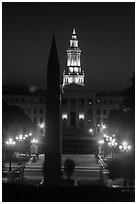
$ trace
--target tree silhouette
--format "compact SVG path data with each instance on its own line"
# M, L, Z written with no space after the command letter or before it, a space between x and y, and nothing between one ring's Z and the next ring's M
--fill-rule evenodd
M117 179L118 178L123 178L124 180L123 184L126 188L127 184L127 182L129 183L130 187L133 187L134 183L135 175L135 170L134 153L132 152L133 153L126 152L122 152L121 156L118 158L113 159L108 163L107 168L109 172L109 178L113 180Z
M135 143L135 78L133 75L132 80L132 86L124 90L122 95L123 95L124 98L123 103L119 110L112 110L110 113L108 121L108 127L109 133L114 134L116 134L119 140L123 139L127 139L132 143L133 147Z
M19 107L15 106L10 106L3 102L2 107L2 137L3 145L9 137L13 137L11 138L15 139L15 137L22 133L22 134L26 134L35 130L35 126L32 122L30 118L26 115L25 115L23 110ZM24 147L28 148L27 147L27 144L29 143L24 142ZM4 144L3 147L4 149ZM20 146L19 148L21 148ZM22 147L23 149L23 146Z

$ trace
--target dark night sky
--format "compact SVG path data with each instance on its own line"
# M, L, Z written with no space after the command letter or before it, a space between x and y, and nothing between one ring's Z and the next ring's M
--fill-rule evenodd
M76 28L77 35L82 53L81 59L82 67L85 71L86 79L86 84L91 90L114 89L123 89L132 84L130 80L134 72L134 3L92 3L94 2L84 3L80 2L74 3L66 3L46 2L44 3L3 3L2 16L3 14L2 23L3 23L2 34L3 49L2 54L2 62L3 68L2 72L3 84L20 84L35 85L45 89L46 85L46 72L53 31L55 35L61 71L62 72L66 65L66 51L69 45L69 41L72 33L72 29Z

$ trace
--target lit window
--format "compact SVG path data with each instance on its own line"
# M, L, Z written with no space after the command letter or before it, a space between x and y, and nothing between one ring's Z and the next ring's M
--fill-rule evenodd
M91 105L92 103L92 99L89 98L88 100L88 104Z
M98 100L95 102L100 103L101 102L100 99L96 99Z
M76 66L74 69L75 72L78 72L78 68Z
M67 119L67 114L62 114L62 119Z
M73 81L72 77L71 77L67 80L71 83L73 82Z
M69 71L72 73L73 72L73 68L71 67L69 67Z
M79 79L77 78L75 78L75 83L78 83L79 81Z
M79 114L79 119L83 120L84 118L84 114Z

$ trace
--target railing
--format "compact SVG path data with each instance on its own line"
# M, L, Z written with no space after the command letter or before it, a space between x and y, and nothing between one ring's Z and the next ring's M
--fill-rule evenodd
M105 169L106 165L100 155L98 155L100 165L101 164Z
M107 186L108 174L109 173L107 169L104 168L106 168L106 164L105 163L101 157L102 156L98 155L100 166L100 180L101 180L103 184Z

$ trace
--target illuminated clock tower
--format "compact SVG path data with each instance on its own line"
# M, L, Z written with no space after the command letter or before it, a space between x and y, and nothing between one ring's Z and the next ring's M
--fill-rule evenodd
M84 86L84 72L81 67L81 63L80 59L81 51L78 45L78 42L75 29L73 29L72 36L70 40L69 50L68 48L67 53L67 67L65 71L64 69L63 76L63 86L73 83L83 86Z

